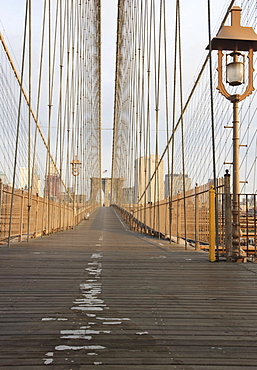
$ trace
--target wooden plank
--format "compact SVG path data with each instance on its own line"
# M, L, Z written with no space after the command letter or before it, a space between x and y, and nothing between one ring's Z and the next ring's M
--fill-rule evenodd
M99 364L105 369L194 369L198 370L255 369L257 364L256 339L257 325L256 264L241 264L209 263L207 253L196 252L191 248L186 251L180 246L129 231L120 221L112 209L105 207L94 212L90 219L81 223L76 229L33 240L28 243L13 244L9 249L1 245L0 297L0 369L42 369L46 366L55 369L92 368Z

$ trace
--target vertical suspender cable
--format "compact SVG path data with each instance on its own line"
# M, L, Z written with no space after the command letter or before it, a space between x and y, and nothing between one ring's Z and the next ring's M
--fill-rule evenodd
M70 115L69 117L70 111L70 78L69 74L70 70L70 41L71 37L70 34L69 17L70 11L69 6L69 2L70 1L66 0L66 17L65 21L67 25L67 38L66 42L67 56L66 62L67 66L66 71L65 102L65 112L66 112L65 116L67 124L67 138L66 142L67 147L66 152L66 180L69 185L69 200L72 196L71 191L70 166L69 160L70 156Z
M139 165L139 169L140 177L142 180L142 182L145 186L143 179L142 172L144 168L144 161L142 157L142 119L141 112L143 104L143 97L141 87L141 83L143 75L142 72L141 63L142 47L143 49L141 35L142 29L142 1L141 3L141 10L138 6L137 16L138 20L138 44L136 48L137 56L137 76L136 81L137 79L137 85L136 89L137 93L136 103L137 121L137 127L136 132L138 132L137 137L139 134L137 157L140 158ZM142 220L142 214L143 204L139 206L139 219Z
M155 106L156 110L156 149L155 166L157 166L159 161L159 116L160 94L160 72L161 66L160 68L161 60L161 48L162 26L162 14L163 0L160 1L159 23L159 27L158 48L157 71L156 92L156 102ZM160 185L159 187L160 181L160 171L161 170L157 169L155 179L155 187L156 187L155 191L157 199L157 218L156 227L158 231L158 235L160 239Z
M171 141L171 167L170 174L171 172L171 177L169 185L169 191L170 203L169 205L170 209L169 216L170 236L170 240L171 242L172 228L173 205L172 196L173 198L173 190L174 170L174 166L175 144L175 130L176 108L176 100L177 68L177 54L178 32L178 25L177 6L177 2L176 5L175 28L174 56L174 60L173 83L173 99L172 126L172 139L168 138L167 139L167 143L166 147L168 152L169 152L169 145Z
M151 126L150 105L150 97L151 75L151 48L152 36L150 31L151 29L152 12L152 8L150 6L150 9L148 19L148 30L149 37L147 37L148 42L147 47L147 102L146 135L146 157L150 158L151 150L151 141L150 130ZM149 202L151 208L149 218L149 225L152 229L152 213L151 188L149 188L146 193L147 193L147 202ZM149 168L147 168L146 169L146 174L148 170L148 176L150 175ZM147 184L147 179L145 175L145 184ZM148 166L149 167L149 163L146 163L146 167ZM148 6L149 8L149 4L148 2Z
M186 207L186 199L185 178L185 163L184 142L184 125L183 104L183 96L182 91L183 87L182 82L182 61L181 40L181 36L180 25L181 27L180 20L181 22L180 13L180 1L178 0L177 2L178 6L177 8L178 14L177 12L178 20L178 36L179 58L179 64L180 86L180 93L181 115L181 137L182 143L181 141L182 157L182 163L183 183L184 213L184 229L185 245L185 249L187 249L187 231L186 224L187 220Z
M49 109L49 127L51 127L52 113L53 99L54 81L55 83L54 77L55 65L56 51L57 39L58 21L59 3L58 1L56 5L55 16L55 21L53 41L53 49L52 54L54 55L51 55L52 59L50 77L51 82L50 85L50 90ZM57 201L56 200L56 192L55 188L56 184L57 169L55 164L56 160L52 161L52 163L53 173L49 175L53 176L54 183L53 196L53 200ZM50 219L51 225L51 230L54 230L55 227L54 222L54 218L51 210L49 215ZM58 145L58 135L57 138L56 142ZM50 149L50 144L49 147Z
M40 58L39 71L38 82L37 99L36 116L36 120L38 120L40 103L41 91L42 73L43 59L44 41L45 31L46 11L46 1L48 0L44 0L43 20L42 21L42 29L41 50ZM32 173L32 183L34 182L33 181L35 170L36 155L37 139L38 127L36 127L34 135L34 141L33 148L34 146L33 152Z
M48 140L47 138L48 144L48 148L50 149L51 122L51 50L51 0L49 0L48 3ZM48 223L48 234L50 234L51 225L50 220L51 213L50 206L51 184L50 178L51 174L51 163L50 156L48 153L47 158L47 169L46 174L47 172L48 204L48 213L47 211L48 217L47 215Z
M60 2L59 20L59 44L60 42L59 48L60 58L59 81L59 97L58 120L58 124L57 135L59 135L59 164L60 178L62 178L63 166L63 159L62 161L63 153L63 106L62 97L63 75L63 35L64 31L63 26L63 13L62 2ZM60 196L59 203L59 231L61 230L62 224L62 205L61 198ZM57 158L57 154L56 152L56 156ZM63 218L64 220L64 216L63 214Z
M144 2L144 8L142 3L141 7L142 5L142 15L143 13L142 20L143 29L142 36L142 74L143 78L142 85L142 94L144 103L142 109L142 133L143 138L142 143L143 148L142 149L142 155L145 159L146 158L145 147L146 142L145 141L146 137L145 134L146 130L145 121L146 123L145 114L145 69L146 61L145 54L147 49L146 46L147 24L147 2ZM142 220L145 227L146 223L147 201L147 196L145 192L144 199L144 211ZM146 160L144 160L144 173L145 171ZM145 178L144 180L144 184L146 184ZM144 229L144 232L146 232L146 229Z
M99 180L100 206L101 206L103 202L102 197L102 183L101 179L102 175L102 165L101 161L102 155L102 112L101 104L102 105L101 99L102 101L101 90L101 68L102 70L101 60L102 56L101 55L101 0L98 1L97 14L97 20L98 38L97 42L98 54L98 78L99 95L98 97L99 101L98 102L98 123L97 127L98 131L99 153L99 174L100 182Z
M146 162L145 183L146 185L149 180L151 172L150 167L151 145L151 140L150 129L151 124L150 103L150 98L151 94L150 90L151 84L151 58L152 36L151 30L152 18L152 7L150 3L150 13L148 17L148 31L149 37L147 37L148 42L147 49L147 101L146 136L146 157L150 157L148 162ZM147 196L147 201L150 202L150 206L149 225L151 229L153 228L152 219L152 202L151 185L147 190L146 192ZM148 174L148 179L146 176L147 172Z
M122 10L123 0L118 0L118 5L117 24L117 28L116 51L116 62L115 79L115 83L114 106L114 116L113 127L112 150L112 157L111 180L111 196L110 203L112 204L114 201L114 184L113 180L116 172L115 173L116 159L116 143L117 139L118 121L118 103L119 79L119 75L120 59L118 55L119 51L119 47L121 40L121 16Z
M212 136L212 140L213 162L213 169L214 185L215 195L216 193L215 202L215 212L216 234L216 261L219 261L219 245L218 222L218 208L217 185L216 168L215 147L215 133L214 120L213 97L213 84L212 69L211 36L211 23L210 19L211 17L210 0L208 0L208 25L209 47L209 56L210 78L210 87L211 109L211 114ZM221 29L225 22L233 5L234 5L235 0L232 0L228 8L225 16L222 22L222 24L219 30Z
M28 108L28 168L27 172L28 180L28 206L27 204L28 209L27 230L27 241L29 241L30 227L30 220L31 202L33 181L31 179L31 125L31 114L29 106ZM32 59L31 51L32 53L32 25L31 4L31 0L29 0L28 13L29 33L28 31L29 49L29 55L28 59L29 65L28 71L29 83L29 102L31 106L31 80L32 72L31 68L32 62L31 57Z
M150 178L150 188L152 188L154 192L153 197L154 202L153 223L153 227L155 231L156 229L156 204L157 176L157 172L156 165L158 162L157 158L158 152L158 108L156 105L156 100L155 103L155 153L154 174L153 179L151 180ZM156 68L156 20L155 3L155 0L152 1L153 27L153 49L154 57L153 55L154 61L154 78L155 94L155 98L156 96L156 87L157 83ZM150 176L148 177L150 177L152 173L151 168L151 158L149 162L150 166L150 173L149 171ZM151 182L152 181L153 181L154 185L152 187Z
M211 28L210 13L211 15L210 6L210 0L208 0L208 25L209 47L209 56L210 88L210 93L211 115L211 120L212 142L213 164L214 191L215 190L216 195L215 200L215 212L216 234L216 260L219 261L219 245L218 224L218 207L217 186L216 168L215 147L215 137L214 116L213 91L213 83L212 66L212 62L211 35Z
M21 77L21 81L19 98L18 111L17 123L16 134L15 150L14 155L13 178L12 185L12 193L11 197L10 214L9 226L8 237L8 247L10 247L11 230L12 226L13 209L14 199L15 182L16 178L17 161L18 153L19 137L20 125L21 115L22 93L22 85L24 73L25 50L26 42L27 25L28 7L28 0L26 1L25 18L24 30L23 47L22 58Z
M135 27L134 32L135 36L134 41L134 56L133 54L134 62L134 72L132 77L133 81L133 89L134 91L133 98L134 123L132 127L132 134L133 138L132 145L135 143L133 149L134 157L134 161L139 158L138 162L137 175L139 188L142 192L142 185L143 187L141 175L140 169L141 171L141 160L139 157L139 152L138 147L139 149L138 128L138 99L139 101L138 81L139 75L138 56L139 52L137 48L139 43L138 36L138 31L139 25L137 5L137 0L133 0L135 1L134 12L134 21ZM138 201L138 206L140 210L140 204ZM139 193L139 197L142 195Z
M168 88L168 70L167 53L166 20L166 0L164 0L164 11L163 9L164 15L164 65L165 87L165 102L166 108L165 106L166 122L166 138L168 144L169 134L169 109ZM170 236L169 239L171 244L171 219L170 215L171 209L171 195L168 191L168 209L169 227L169 231L168 231ZM168 150L167 155L168 180L167 184L168 184L167 188L170 189L170 180L171 182L170 175L170 150ZM166 224L167 224L166 220L167 216L166 214L165 219L165 234L167 234ZM165 196L167 192L165 187L164 192L164 198L166 198ZM166 182L165 185L166 187Z

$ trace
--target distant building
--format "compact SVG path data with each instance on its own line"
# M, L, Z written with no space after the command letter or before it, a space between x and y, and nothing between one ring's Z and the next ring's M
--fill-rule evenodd
M10 184L9 183L8 179L5 173L1 172L0 173L0 179L1 179L3 184L6 185Z
M160 159L160 156L151 155L148 157L142 157L135 160L135 187L134 202L137 203L142 195L143 197L140 203L149 202L153 202L164 199L164 161L161 162L149 186L146 191L145 196L143 194L147 185L152 177L155 171L157 165Z
M48 198L55 201L60 199L61 193L61 183L59 175L55 172L57 172L55 167L51 162L50 165L49 172L45 177L45 182L44 197Z
M60 193L60 198L61 202L69 203L73 203L74 202L73 197L74 199L74 192L73 187L68 187L66 191Z
M20 167L19 170L18 187L21 189L28 190L29 186L28 181L28 168L26 167ZM40 194L41 181L38 174L36 170L34 170L33 177L33 178L30 185L32 188L32 194ZM30 169L30 177L32 174L32 169Z
M123 200L123 204L133 204L134 202L135 196L135 192L134 187L126 187L128 188L123 188L122 191Z
M172 196L176 195L180 193L183 193L184 189L183 188L183 174L175 174L171 175L166 174L165 177L165 198L168 198L169 196L169 182L171 185L171 181L173 180L172 187ZM187 174L184 176L185 184L185 191L191 189L191 178L189 178ZM169 175L170 177L170 183L169 180Z
M60 183L60 177L56 174L45 175L45 184L44 197L48 198L51 200L58 200L60 197L60 192L61 188Z

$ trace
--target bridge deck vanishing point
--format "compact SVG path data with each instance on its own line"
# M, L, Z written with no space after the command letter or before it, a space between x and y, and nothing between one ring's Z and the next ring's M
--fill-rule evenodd
M104 369L216 369L257 369L257 364L257 297L256 293L257 279L257 264L240 264L208 263L208 257L204 252L186 251L180 246L132 232L123 223L111 207L97 209L88 221L83 221L76 229L24 243L1 247L0 332L0 369L94 369L97 365Z

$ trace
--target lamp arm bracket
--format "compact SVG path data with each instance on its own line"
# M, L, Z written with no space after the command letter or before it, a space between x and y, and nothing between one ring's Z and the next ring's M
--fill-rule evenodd
M218 50L218 65L217 69L218 73L218 82L217 89L225 98L230 99L230 95L231 96L226 89L223 83L222 72L222 59L223 55L222 50Z
M241 101L243 100L252 93L255 89L253 85L253 74L254 70L253 65L253 49L249 49L248 56L248 85L246 88L245 92L241 95L240 96L239 101Z

